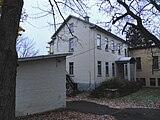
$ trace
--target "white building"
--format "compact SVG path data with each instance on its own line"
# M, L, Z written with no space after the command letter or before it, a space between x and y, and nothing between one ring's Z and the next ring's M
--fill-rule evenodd
M20 58L18 61L17 75L16 86L16 116L24 116L24 115L37 113L44 112L60 108L62 108L66 107L66 77L65 79L66 73L66 55L70 55L68 54L60 54L56 55L39 56L26 58Z
M134 63L134 59L130 57L126 57L124 56L128 56L128 46L124 40L111 33L110 31L106 31L106 30L96 25L89 22L89 17L85 17L84 20L77 17L73 16L70 15L54 34L52 37L52 41L50 43L49 41L50 47L50 54L57 54L69 52L73 53L73 55L67 57L66 62L66 67L68 72L75 82L78 83L78 89L83 90L88 90L93 89L100 83L105 80L110 79L116 77L122 79L127 78L125 79L131 80L132 78L130 72L130 63Z

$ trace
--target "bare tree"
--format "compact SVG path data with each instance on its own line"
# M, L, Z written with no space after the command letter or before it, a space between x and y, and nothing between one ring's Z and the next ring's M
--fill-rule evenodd
M27 37L21 36L20 35L17 39L16 48L18 55L19 58L27 57L31 57L37 55L39 51L39 50L35 48L35 44L34 40Z
M2 7L0 7L1 11L0 22L0 120L15 120L15 96L16 78L17 58L16 47L16 43L17 33L19 25L21 14L23 4L23 0L2 0L1 3Z
M159 21L160 19L160 5L158 2L158 0L112 0L100 0L98 3L100 11L104 12L109 18L110 16L110 20L105 23L109 26L112 24L114 24L120 31L124 32L131 26L136 29L137 29L146 36L146 37L154 42L156 46L160 48L160 25Z

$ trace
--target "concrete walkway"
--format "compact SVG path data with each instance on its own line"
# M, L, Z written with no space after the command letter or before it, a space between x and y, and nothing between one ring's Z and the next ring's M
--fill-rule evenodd
M84 101L67 101L67 109L73 111L77 111L83 113L88 113L98 115L110 115L114 116L117 120L160 120L160 109L139 109L137 108L123 109L109 108L108 106L100 105L95 103Z

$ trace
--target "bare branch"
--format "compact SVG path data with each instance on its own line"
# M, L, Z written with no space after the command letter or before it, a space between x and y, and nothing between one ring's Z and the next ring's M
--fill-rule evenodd
M112 24L114 24L121 19L122 19L128 15L128 13L127 13L123 14L124 15L117 17L114 21L113 19Z

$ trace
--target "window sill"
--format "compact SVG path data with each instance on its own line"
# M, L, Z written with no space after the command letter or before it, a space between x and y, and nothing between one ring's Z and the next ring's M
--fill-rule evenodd
M74 50L69 50L69 52L74 52Z
M106 77L109 77L109 75L106 75Z
M102 50L102 48L97 47L97 49Z
M69 74L70 77L74 77L74 75L73 74Z
M160 69L158 68L156 69L152 69L155 71L160 71Z
M102 75L97 75L97 77L102 77Z

